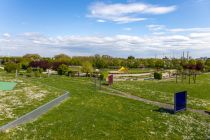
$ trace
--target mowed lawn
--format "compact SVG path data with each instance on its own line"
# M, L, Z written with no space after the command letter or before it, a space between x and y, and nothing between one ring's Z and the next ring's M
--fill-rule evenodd
M161 112L158 107L119 97L108 95L101 91L96 90L90 79L86 78L73 78L57 76L51 76L53 77L40 79L39 82L43 83L46 85L51 86L69 91L71 95L71 97L63 103L50 111L35 121L11 130L5 133L0 133L0 140L9 139L37 139L41 140L60 139L67 139L65 140L74 139L127 139L168 139L206 139L210 134L209 129L210 117L188 112L179 113L175 115L165 112ZM32 81L37 79L31 79Z
M114 83L113 88L118 89L118 90L127 92L129 94L135 95L144 98L156 101L158 101L173 104L174 100L173 97L175 92L183 91L187 91L188 93L188 106L192 108L201 109L206 109L210 107L210 74L201 74L203 75L198 75L197 78L196 84L193 83L191 77L191 84L188 83L188 79L187 79L182 83L180 79L179 80L177 84L175 80L176 79L171 80L149 81L130 81L118 82Z

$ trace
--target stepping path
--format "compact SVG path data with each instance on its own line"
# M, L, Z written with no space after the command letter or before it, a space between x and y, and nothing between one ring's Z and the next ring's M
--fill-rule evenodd
M156 106L160 106L158 107L168 109L172 110L174 109L174 105L170 104L164 103L159 102L146 99L136 96L132 95L128 93L124 92L108 87L102 86L102 89L105 89L110 91L112 92L106 92L106 94L117 96L123 97L126 98L135 100L143 102L147 104L155 105ZM204 115L208 115L210 114L205 111L206 110L191 109L193 108L188 108L186 109L192 112L197 113Z

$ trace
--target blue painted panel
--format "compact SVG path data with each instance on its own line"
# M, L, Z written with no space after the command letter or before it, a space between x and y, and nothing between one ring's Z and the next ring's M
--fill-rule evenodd
M185 91L181 92L175 93L174 98L174 112L183 111L181 110L186 110L187 104L187 93L188 92Z

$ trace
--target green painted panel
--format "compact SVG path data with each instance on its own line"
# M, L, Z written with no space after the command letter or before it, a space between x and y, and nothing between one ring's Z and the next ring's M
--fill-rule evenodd
M13 90L17 83L13 82L0 82L0 90Z

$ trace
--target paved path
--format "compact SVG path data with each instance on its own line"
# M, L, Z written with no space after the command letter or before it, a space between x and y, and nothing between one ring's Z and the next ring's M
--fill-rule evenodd
M68 98L69 98L69 92L65 92L64 94L45 104L30 112L20 117L15 120L8 123L6 125L0 126L0 132L3 131L7 131L5 130L10 129L22 124L24 124L28 122L32 121L36 119L54 107L58 105L62 102Z
M108 87L102 86L102 89L105 89L112 92L107 92L107 94L114 95L114 96L118 96L126 98L135 100L143 102L147 104L156 105L154 106L159 106L161 108L172 110L174 109L174 105L165 103L157 102L158 101L153 101L146 99L136 96L132 95L128 93L124 92ZM209 115L209 113L208 113L203 110L200 110L188 108L186 109L192 112L197 113L204 115Z

